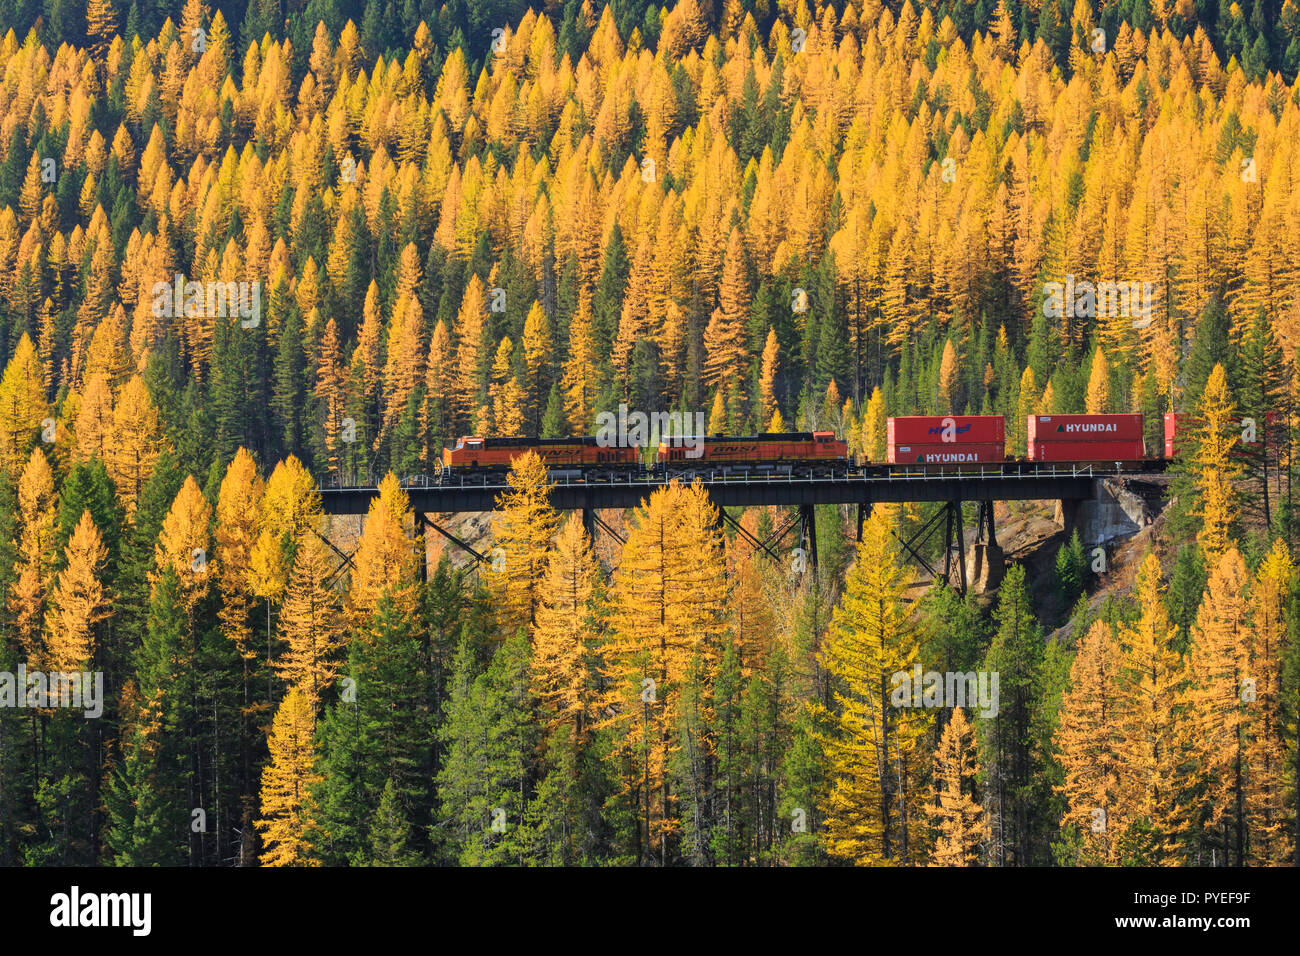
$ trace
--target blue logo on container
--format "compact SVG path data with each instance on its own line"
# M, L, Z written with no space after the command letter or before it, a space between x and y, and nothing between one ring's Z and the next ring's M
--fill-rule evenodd
M962 434L970 430L973 426L973 424L969 424L962 426L955 426L955 434ZM945 430L942 425L938 427L934 427L928 430L927 434L938 434Z

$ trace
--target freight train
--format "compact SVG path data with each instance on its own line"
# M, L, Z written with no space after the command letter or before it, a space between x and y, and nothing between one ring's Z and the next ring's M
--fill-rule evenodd
M850 457L847 442L830 431L775 433L746 436L688 436L661 440L650 456L635 446L612 447L591 436L551 439L462 437L442 452L443 475L504 473L515 457L536 450L553 476L594 480L639 477L651 474L690 478L695 475L798 475L802 477L827 477L859 470L864 474L957 470L1024 461L1138 471L1156 468L1173 453L1189 423L1183 416L1165 415L1165 455L1147 455L1142 414L1105 414L1101 415L1030 415L1027 421L1027 453L1023 459L1008 455L1003 416L900 416L887 418L885 462Z
M688 436L659 441L653 463L644 463L638 446L612 447L591 436L559 439L460 437L454 447L443 449L442 471L450 474L505 472L514 458L530 451L537 451L553 475L567 477L611 478L632 476L648 470L687 476L697 473L800 474L821 477L840 472L849 461L847 443L829 431L793 433L772 433L750 436Z

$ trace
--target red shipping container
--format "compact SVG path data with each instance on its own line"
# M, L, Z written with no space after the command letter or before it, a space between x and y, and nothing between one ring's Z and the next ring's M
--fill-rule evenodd
M1165 413L1164 418L1165 458L1171 458L1182 451L1185 435L1200 423L1191 413ZM1257 422L1256 427L1257 440L1262 440L1262 431L1267 430L1267 444L1270 451L1275 456L1285 444L1287 427L1285 417L1282 412L1270 410L1266 413L1264 425ZM1250 448L1239 441L1233 448L1233 453L1242 456L1259 452L1257 448ZM1240 419L1233 418L1233 428L1240 430Z
M1037 442L1081 441L1120 441L1141 440L1143 436L1143 418L1141 414L1100 414L1096 415L1063 414L1059 415L1032 415L1028 417L1027 436L1029 444Z
M1058 462L1089 461L1131 461L1140 460L1145 457L1144 442L1140 439L1135 440L1098 442L1038 442L1029 446L1029 459L1035 461Z
M896 445L911 444L955 444L978 443L986 444L1001 443L1005 441L1003 416L902 416L887 418L887 443ZM953 435L953 442L945 442L945 431Z
M1005 447L1001 442L981 443L948 443L896 444L891 442L887 446L887 462L893 464L932 464L999 463L1005 460Z
M1185 413L1165 413L1163 417L1164 419L1164 438L1168 441L1174 438L1180 426L1186 427L1186 423L1190 420L1190 416Z

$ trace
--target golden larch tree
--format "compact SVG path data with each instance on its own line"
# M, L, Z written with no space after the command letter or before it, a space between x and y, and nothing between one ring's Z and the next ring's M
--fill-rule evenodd
M827 847L832 854L858 864L915 863L922 859L923 806L927 796L923 785L921 741L932 719L925 710L913 707L910 692L901 705L894 702L896 692L914 679L913 666L919 659L919 636L903 599L909 575L899 556L890 509L877 507L865 525L839 606L834 611L821 662L835 679L836 726L825 742L831 788L826 815Z
M1140 613L1136 622L1120 624L1120 684L1122 732L1121 747L1121 794L1125 807L1123 817L1143 826L1133 827L1122 853L1137 854L1153 864L1162 865L1174 859L1180 837L1175 788L1179 754L1181 708L1178 701L1186 677L1182 659L1172 647L1175 631L1168 614L1160 578L1160 562L1154 552L1148 552L1139 569L1135 594Z
M335 571L328 546L313 532L303 537L297 549L288 581L279 619L279 635L285 646L284 654L272 663L276 673L287 685L297 687L308 698L313 714L323 692L338 672L343 633L336 596L329 583Z
M760 383L760 397L762 404L764 421L771 421L773 415L778 409L776 393L776 378L780 370L779 344L773 328L769 329L761 360Z
M386 592L392 594L406 613L415 613L415 585L419 559L424 561L424 555L416 556L416 541L413 535L414 517L410 508L409 497L395 474L389 472L379 485L379 494L371 500L360 540L353 558L348 603L351 618L357 624L374 611L381 596Z
M313 739L315 716L311 695L302 688L294 687L287 693L276 712L268 741L270 758L262 773L260 799L262 817L255 822L265 844L260 863L265 866L310 866L319 865L313 854L314 848L310 837L315 809L312 788L323 779L314 771L315 751Z
M955 707L944 729L934 756L935 803L925 807L935 831L935 841L929 862L930 866L974 866L979 864L983 847L991 839L991 828L984 810L974 797L973 788L979 771L974 727L967 721L962 707Z
M541 603L537 610L531 673L535 694L553 723L570 722L577 737L585 733L590 706L587 659L594 639L592 599L596 570L590 539L583 527L580 515L575 512L561 525L548 561Z
M25 332L20 339L0 379L0 467L13 478L17 478L27 461L29 452L36 441L39 427L48 410L45 398L45 373L34 345Z
M1247 774L1245 800L1248 863L1254 865L1284 865L1292 860L1295 834L1286 801L1289 775L1295 764L1288 765L1287 723L1284 706L1283 663L1290 656L1292 644L1287 621L1287 602L1293 586L1294 570L1288 548L1282 539L1277 540L1257 572L1253 596L1253 620L1250 632L1247 686L1244 691Z
M152 475L154 466L164 446L165 440L162 434L157 411L142 377L136 374L127 382L114 407L113 428L108 449L107 468L129 515L133 514L143 487Z
M1110 411L1110 373L1109 364L1102 348L1098 346L1095 352L1089 377L1086 396L1086 413L1091 414L1103 414Z
M480 403L488 352L487 304L484 287L476 273L469 280L457 317L454 331L457 342L454 372L453 406L457 427L472 429Z
M570 324L569 335L569 356L565 363L561 384L565 413L571 434L578 435L586 434L592 423L596 395L599 384L599 357L596 351L590 295L585 289L579 292L578 307Z
M681 706L681 691L696 661L709 674L719 658L726 621L725 564L716 510L699 482L686 487L675 481L653 493L631 516L627 541L611 585L609 636L602 648L601 667L606 683L601 726L614 728L617 744L610 755L638 821L638 845L646 855L658 851L662 860L668 836L677 826L665 771L669 756L676 745L674 734Z
M250 619L253 592L250 577L251 553L258 536L258 520L264 485L251 454L241 446L228 466L219 488L216 511L215 552L217 585L222 596L218 615L224 636L234 642L246 664L258 653L252 646L252 629Z
M107 550L89 512L85 509L65 548L65 565L58 575L46 615L45 646L41 657L47 670L69 672L82 670L96 655L98 625L112 614L111 601L102 581L107 555Z
M534 301L527 315L522 336L523 361L526 377L523 387L526 401L526 422L532 435L540 433L540 425L551 383L550 370L554 362L554 345L549 318L539 302Z
M254 592L273 601L279 600L286 584L293 556L300 542L321 526L322 506L319 492L313 479L299 460L291 455L276 466L266 483L262 494L257 538L250 553L249 568Z
M1121 748L1123 730L1117 684L1121 658L1119 644L1109 623L1096 620L1081 641L1070 671L1070 685L1062 697L1058 727L1053 739L1063 771L1063 781L1054 788L1066 796L1068 807L1062 818L1062 826L1075 826L1079 839L1081 863L1115 865L1118 860L1120 838L1131 822L1121 789Z
M1027 449L1027 422L1028 416L1035 413L1040 396L1032 367L1027 366L1020 379L1019 388L1019 396L1015 420L1007 429L1006 439L1011 445L1012 452L1023 457Z
M542 593L542 584L550 542L559 522L559 515L551 506L549 496L551 486L545 464L534 450L513 459L508 477L510 490L499 495L492 518L493 539L491 588L495 596L499 624L503 632L509 634L520 628L532 629Z
M1192 465L1199 492L1198 513L1202 519L1202 527L1198 534L1198 541L1205 553L1207 564L1213 566L1229 545L1229 531L1236 514L1234 480L1239 470L1232 457L1232 450L1239 436L1233 421L1234 410L1225 372L1221 364L1216 364L1209 377L1198 410L1198 425L1195 430L1196 451Z
M1244 679L1249 678L1250 606L1248 594L1249 578L1243 558L1235 546L1230 544L1214 563L1192 633L1192 644L1188 653L1188 685L1184 692L1185 719L1184 774L1178 787L1188 799L1187 820L1189 835L1217 848L1224 857L1235 850L1238 864L1244 847L1244 807L1246 784L1245 686Z
M213 512L193 476L188 476L164 519L155 548L155 570L150 573L150 582L156 582L168 568L175 571L184 607L191 624L194 607L208 592L212 576L209 567L210 534Z
M57 502L52 471L41 448L34 448L18 483L18 550L9 607L14 616L14 625L20 646L29 660L34 662L41 645L40 630L56 562L56 534Z
M87 378L84 395L80 397L74 426L75 438L73 457L75 461L82 462L97 458L102 462L107 462L112 444L113 422L113 397L108 378L102 373L96 373Z
M945 342L940 365L938 385L939 409L946 414L960 414L962 409L956 406L959 397L960 377L956 350L950 337Z

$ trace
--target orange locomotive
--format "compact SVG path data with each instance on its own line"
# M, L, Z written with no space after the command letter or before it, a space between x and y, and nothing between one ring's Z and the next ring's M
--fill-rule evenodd
M828 431L812 432L771 433L751 436L709 436L661 440L658 449L658 467L670 474L701 472L742 473L792 473L797 467L801 472L828 473L849 460L847 443Z
M676 437L659 441L657 461L647 469L672 476L699 473L794 473L828 474L849 462L847 443L828 431L731 437L723 436ZM627 475L645 471L638 446L615 447L602 444L593 436L551 439L527 438L489 438L466 436L459 438L454 447L443 449L442 468L455 473L507 471L514 459L534 450L540 455L551 474L589 477Z
M614 473L639 470L641 466L637 447L608 447L600 445L594 436L548 439L523 437L509 438L459 437L454 447L443 449L443 467L455 471L508 471L513 459L533 450L539 454L550 472L598 470Z

